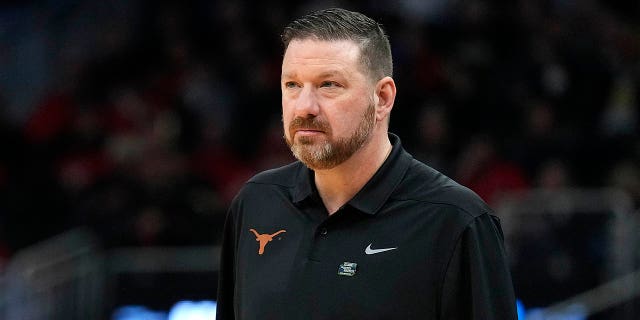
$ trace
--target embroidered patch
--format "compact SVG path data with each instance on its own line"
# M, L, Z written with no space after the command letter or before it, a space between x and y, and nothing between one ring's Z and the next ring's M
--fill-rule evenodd
M343 262L339 267L338 271L338 275L349 276L354 276L357 270L357 263L349 262Z

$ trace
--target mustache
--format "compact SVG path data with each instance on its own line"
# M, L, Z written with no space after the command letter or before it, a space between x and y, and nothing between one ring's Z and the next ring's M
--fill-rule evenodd
M301 129L305 129L316 130L326 132L328 132L330 128L328 124L324 121L320 120L316 117L310 117L306 118L302 117L296 117L290 122L289 127L289 131L292 132Z

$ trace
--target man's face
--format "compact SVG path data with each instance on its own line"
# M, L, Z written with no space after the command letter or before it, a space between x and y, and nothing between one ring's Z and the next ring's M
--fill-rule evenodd
M367 142L375 125L375 109L373 100L374 88L363 71L359 58L361 49L352 41L323 41L312 39L290 41L283 59L281 82L284 132L286 141L295 156L313 170L333 168L348 159Z

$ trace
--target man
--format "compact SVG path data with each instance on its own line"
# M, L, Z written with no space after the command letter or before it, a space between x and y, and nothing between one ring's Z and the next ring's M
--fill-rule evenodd
M411 157L402 147L398 137L388 132L389 118L396 94L389 42L379 24L364 15L340 9L327 9L304 16L287 26L282 37L285 49L281 78L284 136L298 162L256 175L244 186L231 205L224 232L218 299L218 319L515 319L515 301L499 223L485 204L474 193Z

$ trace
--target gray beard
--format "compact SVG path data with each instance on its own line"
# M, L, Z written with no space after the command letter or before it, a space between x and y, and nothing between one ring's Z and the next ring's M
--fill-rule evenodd
M314 143L314 139L306 137L300 137L296 143L292 142L286 136L285 139L294 156L308 167L313 170L331 169L347 160L369 140L374 127L375 115L375 108L372 103L364 114L354 133L350 137L340 139L333 141L329 139Z

